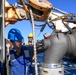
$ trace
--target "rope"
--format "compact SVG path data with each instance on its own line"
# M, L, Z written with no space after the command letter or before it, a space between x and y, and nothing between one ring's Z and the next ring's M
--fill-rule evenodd
M64 14L70 15L70 13L63 11L57 8L53 7L53 10L55 10Z
M76 17L76 14L74 14L66 12L54 7L52 7L52 11L53 10L57 11L63 14L64 15L60 16L52 12L50 13L56 16L58 17L56 19L55 17L52 21L51 19L50 22L55 21L59 19L61 19L71 17Z
M10 49L10 44L8 42L6 45L7 50L6 57L6 71L7 75L11 75L8 73L10 73L10 69L9 65L10 55L9 51Z
M35 62L35 75L38 75L38 71L37 64L37 55L36 48L36 44L35 31L35 27L34 20L31 8L30 9L30 14L31 18L32 28L34 36L33 38L34 42L33 40L34 44L34 52L35 60L34 58Z

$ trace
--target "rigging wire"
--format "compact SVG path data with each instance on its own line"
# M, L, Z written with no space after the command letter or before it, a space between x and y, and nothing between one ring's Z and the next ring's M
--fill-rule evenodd
M34 50L35 62L35 75L38 75L38 69L37 62L37 58L36 45L36 40L35 33L35 29L34 20L31 8L30 9L30 14L32 26L32 30L34 35L33 40L34 40L33 44L34 42Z

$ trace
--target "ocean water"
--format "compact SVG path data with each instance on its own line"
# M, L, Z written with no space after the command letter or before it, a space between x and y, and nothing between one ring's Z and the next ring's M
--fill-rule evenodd
M70 58L66 57L64 57L61 61L61 62L64 67L64 75L76 75L76 61L72 61ZM38 55L38 61L39 63L42 62L43 57L43 53L39 54ZM39 68L38 67L38 69L39 69Z
M70 58L64 57L61 61L61 62L64 67L64 75L76 75L76 61L72 61ZM38 64L39 62L38 67L38 71L41 71L39 70L40 64L42 61L43 57L43 53L41 53L37 55L38 57ZM0 67L0 73L2 71ZM0 63L1 63L1 62L0 61ZM1 65L0 64L0 66L1 66Z

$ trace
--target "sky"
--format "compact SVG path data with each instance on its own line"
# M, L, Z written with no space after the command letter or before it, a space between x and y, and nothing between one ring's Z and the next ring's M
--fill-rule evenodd
M27 38L28 33L32 32L32 27L30 21L27 20L27 21L26 20L18 21L15 24L9 24L7 27L5 27L5 38L7 38L8 35L8 32L11 28L16 28L20 30L24 38L24 41L27 41L29 39ZM58 8L58 9L65 11L65 12L70 12L70 13L73 13L76 14L76 0L48 0L49 2L51 2L54 7ZM43 39L43 35L44 33L50 33L51 34L52 33L52 29L49 28L48 26L45 27L44 31L40 33L40 28L35 28L35 33L36 33L36 40L40 40ZM16 0L7 0L10 4L15 4L16 3ZM43 22L35 22L36 24L43 24ZM41 34L39 35L39 33ZM38 35L39 35L39 36Z

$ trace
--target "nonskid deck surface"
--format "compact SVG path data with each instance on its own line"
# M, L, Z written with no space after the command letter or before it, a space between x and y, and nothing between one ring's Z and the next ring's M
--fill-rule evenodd
M76 75L76 61L74 61L67 57L64 57L61 61L61 62L63 65L65 70L64 71L64 75ZM39 54L38 57L38 62L40 63L42 60L43 54ZM38 68L39 68L39 67L38 66Z

